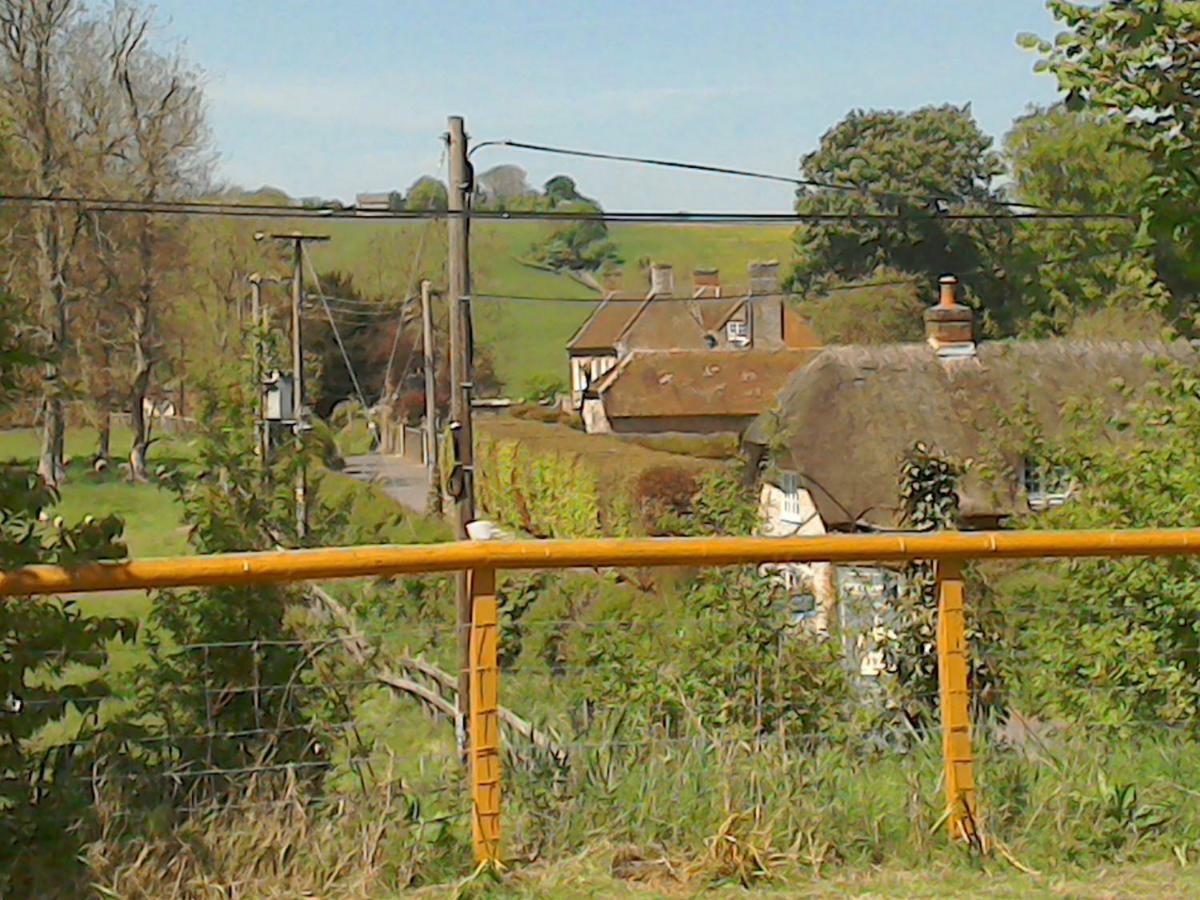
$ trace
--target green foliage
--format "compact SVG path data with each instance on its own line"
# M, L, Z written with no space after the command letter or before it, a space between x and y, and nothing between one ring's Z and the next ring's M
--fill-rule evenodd
M1200 708L1200 568L1190 556L1158 560L1137 559L1079 560L1029 567L992 580L995 608L1004 613L1005 652L998 660L1011 704L1028 713L1086 723L1122 734L1135 734L1151 724L1192 725ZM1167 382L1116 419L1086 402L1079 404L1071 426L1061 435L1042 437L1041 459L1066 467L1076 479L1072 497L1059 509L1013 523L1016 527L1098 528L1195 527L1200 493L1200 468L1193 450L1200 427L1200 396L1195 372L1188 366L1167 370Z
M535 375L527 380L525 390L527 399L534 403L549 403L567 392L566 378L560 374L547 374Z
M577 220L553 227L541 240L529 247L528 258L533 264L558 271L577 272L595 272L617 266L622 262L615 244L610 240L606 223L598 220ZM580 194L573 180L566 176L557 176L546 182L544 194L532 198L529 208L562 213L598 214L603 211L599 203Z
M913 217L906 221L841 221L807 222L797 227L794 237L796 261L790 280L792 287L807 290L831 276L848 281L868 279L882 265L920 276L931 284L944 272L958 272L970 298L1002 323L1007 319L1007 291L1000 275L1000 260L1009 239L1004 223L939 219L932 213L993 212L998 195L992 181L1004 171L999 155L992 149L992 139L978 129L968 106L925 107L909 113L855 110L822 136L819 147L802 159L803 178L854 189L807 187L799 189L795 209L800 214L896 214Z
M432 176L421 176L408 189L405 200L405 208L414 211L445 211L448 206L448 194L445 184Z
M905 565L902 586L880 647L889 677L882 681L882 687L889 696L886 706L915 721L930 721L939 684L936 658L937 598L935 569L931 563L919 562ZM924 444L917 443L901 463L899 475L899 492L905 526L922 531L954 528L957 524L959 505L957 485L963 470L961 465Z
M1196 285L1195 249L1199 238L1194 212L1200 201L1200 118L1196 114L1195 83L1195 48L1200 41L1200 6L1193 0L1110 0L1097 4L1049 0L1048 9L1066 29L1051 42L1023 34L1018 42L1041 55L1036 68L1054 74L1069 109L1088 109L1112 116L1121 121L1151 164L1146 186L1154 196L1148 210L1154 235L1183 245L1186 253L1178 258L1181 267L1166 277Z
M1147 223L1113 220L1062 221L1049 228L1039 222L1017 223L1007 276L1020 295L1020 330L1029 335L1064 334L1081 315L1112 308L1139 311L1165 310L1171 296L1157 275L1156 257L1170 251L1152 239ZM1069 212L1088 212L1128 209L1146 203L1146 185L1152 169L1146 153L1132 146L1126 127L1117 119L1056 107L1035 110L1016 122L1004 141L1013 181L1013 198L1033 206Z
M307 681L317 667L295 626L294 613L303 605L304 589L287 584L244 587L229 586L161 592L155 596L150 617L152 629L148 660L139 668L138 707L117 734L132 746L141 745L141 754L130 754L127 761L138 772L143 765L180 774L180 799L238 789L239 779L189 778L187 770L242 769L265 765L274 759L302 762L320 753L311 722L313 697ZM204 392L198 419L202 429L196 441L197 476L168 473L190 527L190 541L199 554L298 546L293 486L300 464L315 465L320 443L310 439L299 453L291 442L281 442L265 466L255 457L254 400L240 381L227 386L215 385ZM318 478L309 482L310 529L303 543L319 545L331 542L345 526L345 511L322 504Z
M825 344L880 344L921 340L924 336L923 313L929 302L922 299L917 277L881 266L868 275L863 282L830 279L816 295L801 302L796 308Z
M477 499L481 508L498 521L531 534L546 537L581 537L626 536L644 533L645 528L635 488L640 473L648 468L667 464L693 473L712 467L714 463L652 451L607 436L585 435L566 427L510 420L478 424L475 437Z
M62 863L72 858L90 820L86 773L97 757L92 739L98 727L99 704L110 692L102 673L112 639L133 640L134 628L131 622L113 618L82 616L76 603L50 598L0 597L0 810L0 894L29 897L45 889L44 878L70 879L71 867ZM114 516L96 518L88 514L75 524L49 513L60 497L29 468L11 464L0 467L0 570L38 563L75 564L96 560L120 559L126 555L121 521ZM19 304L5 291L0 318L0 405L6 406L16 398L31 360L14 313ZM70 734L76 739L47 747L39 739L48 728L61 725L73 718Z

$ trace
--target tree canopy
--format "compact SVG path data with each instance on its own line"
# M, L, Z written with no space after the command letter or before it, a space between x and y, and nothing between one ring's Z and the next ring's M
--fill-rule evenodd
M1195 210L1200 203L1200 86L1195 75L1200 62L1200 3L1190 0L1107 0L1099 5L1058 0L1048 0L1048 9L1067 30L1051 41L1023 34L1018 42L1041 55L1037 68L1055 75L1068 107L1111 114L1118 118L1151 164L1147 185L1153 199L1145 208L1156 238L1177 242L1187 249L1163 275L1174 285L1200 283L1200 267L1193 261L1200 236Z
M1008 270L1023 334L1063 334L1077 317L1106 307L1164 309L1170 295L1157 275L1155 248L1146 228L1124 219L1086 219L1054 222L1029 221L1016 224ZM1010 168L1012 199L1032 206L1070 212L1113 210L1141 201L1152 166L1144 152L1128 144L1124 123L1111 117L1057 106L1033 111L1017 121L1005 139L1005 156Z
M855 110L822 136L818 148L801 159L802 178L822 185L799 188L795 208L799 214L888 214L906 217L904 221L838 220L804 222L795 232L796 261L791 277L792 286L804 289L831 276L846 280L867 276L881 265L924 276L931 282L946 271L958 274L969 294L1000 318L1004 317L1005 289L998 259L1009 239L1004 223L939 219L938 213L995 211L1000 196L993 182L1003 171L1002 159L992 147L992 139L981 131L967 106L929 106L909 112Z

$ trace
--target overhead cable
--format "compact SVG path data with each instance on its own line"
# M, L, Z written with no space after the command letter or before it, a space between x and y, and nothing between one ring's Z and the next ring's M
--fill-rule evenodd
M297 242L303 259L307 265L314 284L325 308L338 347L365 415L368 414L369 408L367 404L355 370L350 359L336 323L325 301L322 291L319 278L310 258L302 242Z
M986 212L907 212L901 213L835 212L817 213L779 212L639 211L491 210L470 209L465 211L419 210L408 211L364 210L331 205L318 207L271 205L228 204L203 201L141 201L104 198L0 194L0 204L39 207L67 206L88 211L119 214L151 214L271 219L304 219L375 221L433 221L459 217L487 221L593 221L617 223L782 224L809 222L865 222L1029 220L1037 221L1138 220L1138 215L1124 212L1069 212L1047 211L990 213Z
M573 149L506 139L480 142L470 152L490 146L497 146L572 157L597 159L747 178L792 184L797 186L869 194L869 189L864 185L795 177L744 169L691 162ZM1007 207L1048 210L1047 207L996 198L979 198L945 194L911 195L888 192L876 192L875 196L932 204L947 202L976 202Z

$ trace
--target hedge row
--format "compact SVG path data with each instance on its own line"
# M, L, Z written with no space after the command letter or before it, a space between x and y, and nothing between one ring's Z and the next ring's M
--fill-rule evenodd
M655 451L607 435L586 435L565 426L504 418L488 419L477 419L475 447L476 494L479 507L497 522L539 537L555 538L641 535L647 532L644 510L648 498L640 496L646 484L643 474L652 469L697 475L717 465L714 461Z

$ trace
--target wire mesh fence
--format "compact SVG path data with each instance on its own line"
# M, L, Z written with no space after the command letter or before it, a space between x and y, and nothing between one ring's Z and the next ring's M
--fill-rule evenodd
M98 750L85 774L103 839L94 844L114 885L144 869L139 853L165 864L170 834L203 833L209 847L262 868L267 843L298 846L317 833L338 860L351 853L390 885L468 869L481 847L478 763L459 717L457 642L461 627L472 635L472 700L485 671L493 672L495 693L468 721L476 747L493 726L496 843L488 851L511 862L569 853L596 842L693 852L711 874L750 879L785 861L817 868L832 860L865 861L941 853L956 794L947 802L947 660L940 634L921 629L947 621L944 592L921 599L913 619L896 618L905 605L884 589L873 600L880 614L818 617L779 573L744 567L663 570L656 578L626 578L622 570L510 573L477 583L476 603L495 603L495 625L480 617L471 628L453 622L450 578L435 576L385 580L313 604L280 638L209 641L149 648L129 691L90 690L80 661L12 700L21 708L58 703L77 730L39 739ZM1159 681L1150 684L1110 659L1069 658L1071 625L1063 622L1059 645L1022 636L1044 607L1031 602L1000 603L985 574L967 573L963 586L965 662L961 672L969 781L957 786L967 842L979 852L1009 854L1021 865L1045 856L1048 842L1078 857L1168 844L1186 859L1197 853L1200 822L1193 681L1200 648L1183 640L1162 660ZM481 658L480 626L492 628L491 661ZM58 650L46 649L48 672L60 662Z

